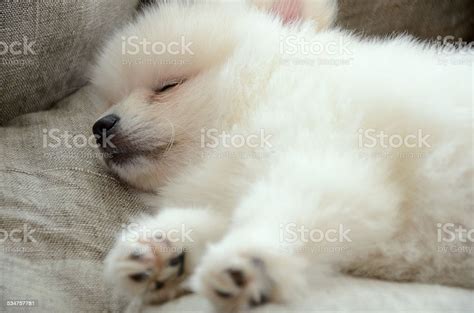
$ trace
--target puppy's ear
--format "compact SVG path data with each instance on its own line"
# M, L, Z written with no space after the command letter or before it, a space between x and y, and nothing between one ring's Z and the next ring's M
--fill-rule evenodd
M335 21L337 13L337 0L246 0L259 8L267 11L279 16L284 23L291 23L300 20L312 20L315 22L317 31L329 28Z

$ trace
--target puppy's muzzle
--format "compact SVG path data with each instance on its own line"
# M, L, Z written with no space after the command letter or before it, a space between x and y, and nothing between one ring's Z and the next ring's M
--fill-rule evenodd
M120 119L120 117L114 114L104 116L95 122L92 129L93 133L96 138L97 144L104 149L110 148L112 147L105 147L103 144L107 142L106 139L112 136L114 132L117 128L117 125Z

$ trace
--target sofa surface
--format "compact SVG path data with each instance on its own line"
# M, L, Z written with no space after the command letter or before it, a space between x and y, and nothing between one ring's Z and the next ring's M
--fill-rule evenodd
M11 50L0 54L0 125L14 117L26 113L45 109L76 91L87 83L87 73L94 55L98 50L102 42L115 30L133 17L138 0L62 0L56 1L16 0L14 1L1 1L0 6L0 40L9 47L13 45ZM5 45L2 45L1 51L5 51Z
M90 137L90 126L98 114L98 109L86 87L46 111L27 114L10 121L5 127L0 128L0 221L0 313L5 308L9 312L19 312L17 307L5 307L6 300L36 300L38 307L31 308L31 312L94 312L119 311L119 302L108 294L102 280L102 260L122 225L132 216L147 212L147 208L139 202L135 193L108 172L93 147L83 146L83 138ZM56 138L67 134L69 139L63 139L58 146ZM43 130L51 131L52 137L47 136Z

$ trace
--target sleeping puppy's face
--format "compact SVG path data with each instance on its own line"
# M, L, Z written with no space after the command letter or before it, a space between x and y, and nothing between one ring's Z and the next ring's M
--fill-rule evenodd
M292 12L280 11L281 20L263 10L258 10L243 3L236 2L188 5L168 4L148 9L137 21L115 35L105 46L92 73L92 84L101 98L108 104L109 108L94 125L93 130L105 155L104 159L110 169L131 185L144 190L156 190L185 167L199 161L203 151L202 132L211 129L227 129L242 119L246 112L261 95L274 68L275 60L278 56L280 31L284 31L287 18L294 19L294 8ZM258 7L268 8L272 3L259 1ZM298 8L304 8L298 0L283 0L298 4ZM335 13L330 5L328 16ZM279 10L273 6L272 11Z

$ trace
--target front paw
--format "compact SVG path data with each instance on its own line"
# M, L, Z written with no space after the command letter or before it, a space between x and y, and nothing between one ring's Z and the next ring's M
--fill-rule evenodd
M141 296L146 303L160 303L172 299L188 292L188 290L182 286L187 274L186 263L186 251L179 243L171 241L161 234L152 236L141 234L124 234L119 237L119 238L110 252L105 261L105 271L106 279L122 294L126 296Z
M227 313L254 308L271 302L276 303L288 302L296 297L300 296L305 288L305 281L303 273L304 261L298 258L284 253L276 253L258 249L251 250L237 248L228 250L214 247L203 259L193 278L193 289L207 298L214 306L217 312Z

